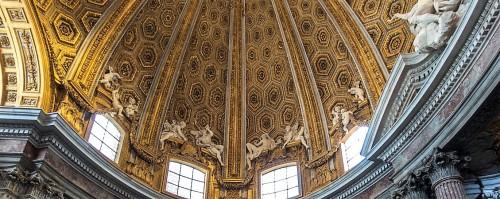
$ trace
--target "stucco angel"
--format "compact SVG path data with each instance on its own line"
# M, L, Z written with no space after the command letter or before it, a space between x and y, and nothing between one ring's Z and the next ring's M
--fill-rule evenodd
M163 125L163 129L160 138L161 148L159 149L163 150L165 141L171 137L179 138L185 140L183 141L187 141L187 139L182 131L186 124L184 121L182 121L178 123L177 122L176 120L172 120L172 123L169 123L168 120L166 120Z
M309 136L307 132L304 131L304 127L302 125L299 130L298 123L297 123L292 127L291 128L288 124L285 129L286 133L285 132L284 139L285 141L282 147L284 149L289 142L293 141L300 140L303 146L307 149L310 147L307 145L306 138L307 140Z
M262 152L272 150L276 147L279 143L278 143L266 133L265 133L260 136L260 140L254 143L247 143L246 146L247 150L246 159L248 169L251 169L251 161L256 158L259 157Z
M331 114L333 115L332 124L332 129L335 129L340 122L341 116L340 118L341 109L340 111L340 106L336 106L332 109Z
M463 13L466 6L462 4L462 0L418 0L410 12L404 14L396 13L391 20L398 18L406 20L410 23L410 31L416 36L413 44L416 52L420 52L427 53L435 49L437 49L445 45L455 30L458 22Z
M117 111L114 113L121 116L123 115L122 113L124 108L120 102L119 101L120 96L119 93L119 88L118 88L112 91L112 106L115 111ZM114 115L113 113L112 115Z
M137 106L135 98L131 97L129 97L128 100L128 106L127 104L124 110L127 117L130 117L135 115L138 111L138 106Z
M122 78L121 77L118 73L114 72L112 67L109 67L109 71L103 75L103 79L100 80L100 83L102 83L106 89L112 89L113 84L116 87L120 86L119 82L117 81Z
M359 81L357 81L354 83L354 87L351 88L347 91L349 92L354 95L356 96L354 97L360 100L358 101L364 101L365 99L364 93L365 94L363 89L361 89L361 82Z
M352 118L351 119L353 112L351 111L347 111L346 109L342 109L341 112L342 120L343 130L344 130L346 134L349 130L347 127L349 123L350 123Z
M194 135L196 138L196 145L200 146L201 147L206 147L211 154L217 157L218 161L220 162L221 166L225 166L222 160L221 154L223 153L224 147L223 145L217 145L213 143L212 139L211 139L214 134L209 125L205 125L204 129L200 129L199 131L190 131L190 133Z

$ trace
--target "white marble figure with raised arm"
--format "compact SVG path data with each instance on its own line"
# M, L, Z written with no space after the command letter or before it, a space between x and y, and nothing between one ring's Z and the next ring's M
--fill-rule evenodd
M410 23L410 31L416 36L413 43L416 52L423 53L428 53L445 45L453 34L461 17L463 16L468 5L468 1L458 0L418 0L418 2L413 6L411 11L404 14L396 13L391 20L398 18L406 20Z
M273 150L279 143L278 143L266 133L265 133L260 136L260 140L254 143L247 143L246 146L247 151L248 151L246 155L247 169L251 169L251 161L256 158L260 156L262 152L267 151Z
M347 111L346 109L342 109L341 112L342 120L343 130L346 132L344 133L348 133L349 129L347 127L349 123L350 123L352 118L351 119L353 112L351 111Z
M336 106L332 109L331 114L333 115L332 122L332 130L335 129L340 122L341 118L340 115L341 109L340 111L340 106Z
M298 127L298 123L296 123L293 127L293 128L288 125L287 125L285 129L286 133L285 132L284 139L285 141L282 147L283 150L289 142L294 141L300 140L302 144L307 149L310 147L307 145L306 138L308 138L308 136L307 131L305 134L304 127L301 126L299 130Z
M205 125L204 129L200 129L199 131L190 131L190 133L194 135L196 138L196 145L202 147L206 147L211 154L217 157L218 161L220 162L221 166L225 166L222 160L221 154L223 153L224 147L223 145L217 145L213 143L212 139L211 139L214 134L209 125Z
M121 116L123 115L122 113L124 108L120 102L119 101L120 96L119 93L119 88L118 88L112 91L112 106L115 111L117 111L114 113ZM110 115L115 115L113 114L112 114Z
M172 120L172 123L169 123L168 120L165 120L160 138L161 146L160 150L163 150L165 141L172 137L178 138L183 140L186 141L187 141L187 139L184 134L183 131L183 129L186 125L187 124L183 121L179 122L179 124L176 120Z
M118 73L114 72L113 73L113 69L110 65L109 70L109 71L103 75L103 77L99 82L103 84L105 88L111 90L112 85L119 87L120 85L118 81L121 77Z
M364 97L365 92L364 91L361 87L361 83L360 81L357 81L354 83L354 87L351 88L347 91L349 92L354 95L356 96L354 97L360 100L358 101L362 101L361 102L365 100L365 95Z
M137 106L135 98L131 97L129 97L128 100L128 105L126 105L125 109L125 113L127 117L130 117L135 115L138 111L138 106Z

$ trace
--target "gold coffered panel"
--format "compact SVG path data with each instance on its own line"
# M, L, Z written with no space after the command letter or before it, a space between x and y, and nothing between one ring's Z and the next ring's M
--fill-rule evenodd
M414 39L414 37L409 30L409 27L404 20L390 20L395 13L405 13L411 10L412 7L418 0L392 0L388 1L368 0L349 0L349 4L352 8L362 23L380 52L388 69L391 70L399 53L408 53L413 51L412 43Z

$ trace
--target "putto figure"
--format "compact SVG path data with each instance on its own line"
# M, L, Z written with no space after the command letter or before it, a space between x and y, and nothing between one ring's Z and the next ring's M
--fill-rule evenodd
M211 139L214 134L209 125L205 125L204 129L200 129L199 131L190 131L190 133L194 135L196 138L196 145L202 147L206 147L211 154L217 157L218 161L220 162L221 166L225 166L222 160L221 154L223 153L224 146L222 145L217 145L213 143L212 139Z
M124 109L122 105L119 101L120 96L119 93L119 89L117 89L112 91L112 105L114 110L116 111L115 114L113 114L112 113L112 117L114 115L116 114L117 115L123 116L122 111L123 113L123 109Z
M128 106L127 104L125 108L124 112L125 110L125 115L128 117L134 116L138 111L138 106L137 106L135 98L131 97L129 97L128 100Z
M285 129L286 133L285 132L284 139L285 141L282 147L283 150L289 142L294 141L300 140L302 144L306 149L306 151L309 147L307 144L306 139L310 138L307 132L308 131L304 131L304 127L302 125L299 130L298 123L297 123L292 127L291 128L288 124Z
M163 129L160 138L160 142L161 146L160 150L162 150L164 149L165 141L169 139L171 137L179 138L185 141L187 141L187 139L184 134L183 132L183 128L186 127L186 123L183 121L182 121L178 123L177 122L176 120L172 120L172 123L169 123L168 120L166 120L163 125Z
M246 144L247 152L246 157L247 169L249 170L252 168L251 161L260 156L262 152L273 150L279 143L278 143L266 133L265 133L261 135L260 140L255 142L256 143L248 143Z
M113 73L113 69L110 65L108 73L106 73L103 75L103 79L100 80L100 83L102 83L106 89L111 90L112 88L112 86L119 87L120 85L118 81L121 77L118 73L114 72Z
M349 130L347 127L349 123L350 123L352 118L351 119L353 112L351 111L347 111L346 109L342 109L341 112L342 120L343 130L344 130L346 134Z
M354 84L354 87L351 88L347 91L349 92L354 95L355 95L355 99L356 97L360 102L361 100L361 102L365 100L365 98L364 94L365 94L363 89L361 89L361 83L360 81L356 81Z

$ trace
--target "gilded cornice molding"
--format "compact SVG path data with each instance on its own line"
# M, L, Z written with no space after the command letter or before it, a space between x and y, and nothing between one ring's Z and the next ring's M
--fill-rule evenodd
M58 113L46 114L41 110L37 109L13 108L0 108L0 137L7 139L27 139L36 147L47 146L56 151L61 158L88 178L88 179L121 198L160 198L164 196L130 177L114 166L110 161L97 151L78 135L78 134Z
M65 86L69 91L73 98L80 102L83 107L93 107L92 99L102 70L112 51L117 45L119 40L124 33L129 23L139 10L141 10L146 1L131 0L133 1L125 1L115 2L109 10L110 15L104 15L103 23L98 23L99 27L95 27L89 34L78 52L73 65L70 68L65 79Z

